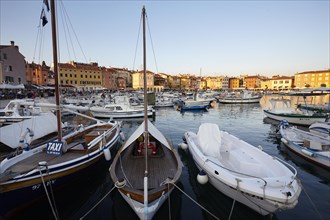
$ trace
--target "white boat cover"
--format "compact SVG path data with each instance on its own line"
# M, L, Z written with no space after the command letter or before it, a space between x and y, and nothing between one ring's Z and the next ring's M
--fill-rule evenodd
M218 157L220 156L221 136L220 131L218 125L211 123L202 123L199 128L197 135L197 137L201 151L207 156Z
M171 149L171 147L168 142L164 135L148 120L148 130L150 134L168 148ZM146 122L143 122L134 132L128 139L122 149L122 151L125 149L139 137L144 131L144 123Z
M36 116L30 119L23 120L23 121L11 124L6 126L0 127L0 142L14 149L18 147L19 145L20 137L27 129L28 128L33 131L34 137L33 135L33 140L44 136L53 132L57 132L57 120L56 116L52 113L50 111L39 116Z

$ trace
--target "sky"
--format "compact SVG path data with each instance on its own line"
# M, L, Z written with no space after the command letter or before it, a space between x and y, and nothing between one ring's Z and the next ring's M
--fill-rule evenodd
M57 16L59 55L59 62L65 63L71 60L84 63L97 62L99 66L135 69L141 70L143 61L142 56L142 36L141 17L142 7L145 6L147 15L147 69L154 72L168 73L172 75L189 74L204 76L214 76L223 75L227 76L252 75L258 75L271 76L276 75L291 76L299 72L330 69L330 19L329 15L330 7L330 0L294 1L178 1L157 1L63 0L57 2ZM46 9L43 0L0 0L0 45L9 45L13 40L28 62L40 63L44 60L48 66L52 64L51 17L50 12L44 12L49 22L43 28L40 17L42 9Z

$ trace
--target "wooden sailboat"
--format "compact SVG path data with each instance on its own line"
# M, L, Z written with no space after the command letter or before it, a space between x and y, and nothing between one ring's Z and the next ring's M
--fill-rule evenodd
M174 184L178 182L182 171L182 165L177 152L171 144L157 128L148 120L147 113L147 101L146 56L145 20L146 14L144 6L142 12L143 23L144 79L144 106L145 112L144 121L126 141L115 157L109 170L113 182L122 196L133 209L140 219L152 219L154 215L168 197L174 188Z
M121 122L103 122L90 117L87 117L96 121L96 123L86 126L81 125L74 131L62 137L62 128L59 95L59 90L57 64L57 57L55 9L55 0L51 0L52 30L55 81L56 91L57 131L58 135L57 140L46 143L31 149L25 147L22 152L2 160L0 164L0 217L7 218L14 214L16 209L43 196L49 196L48 191L61 187L69 181L85 173L84 171L105 158L107 160L111 160L110 149L117 145L120 135ZM58 218L51 201L48 197L55 218ZM45 124L50 123L46 119ZM22 143L24 146L30 143ZM18 132L18 140L20 134Z

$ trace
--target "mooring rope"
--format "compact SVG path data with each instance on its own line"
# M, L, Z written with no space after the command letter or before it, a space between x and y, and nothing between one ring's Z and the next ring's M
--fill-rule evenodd
M168 206L169 216L169 220L171 220L171 204L170 199L170 195L169 193L168 200ZM168 193L170 189L169 188L169 184L167 184L168 191Z
M312 207L313 207L315 212L318 214L320 219L323 219L322 215L320 213L317 208L308 194L304 188L303 186L302 188L306 195L312 205Z
M114 188L115 190L116 186L113 186L109 192L101 198L102 199L98 201L87 213L80 218L80 220L85 218L89 213L101 203L113 190Z
M209 214L214 218L220 220L220 218L219 218L209 211L204 207L197 202L187 194L185 192L172 182L169 182L169 184L173 184L177 189L185 195L192 201L201 208Z
M55 220L59 219L57 210L55 210L56 208L55 206L55 209L50 198L45 182L41 171L40 166L39 167L39 171L41 178L45 191L46 195L52 211L55 219L57 219ZM46 169L48 169L47 164L46 167L45 165Z

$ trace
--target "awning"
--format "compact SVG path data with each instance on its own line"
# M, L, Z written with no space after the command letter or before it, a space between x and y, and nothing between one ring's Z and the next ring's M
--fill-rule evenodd
M3 83L1 84L0 85L0 89L25 89L25 86L22 84L15 85L11 84L7 84Z

